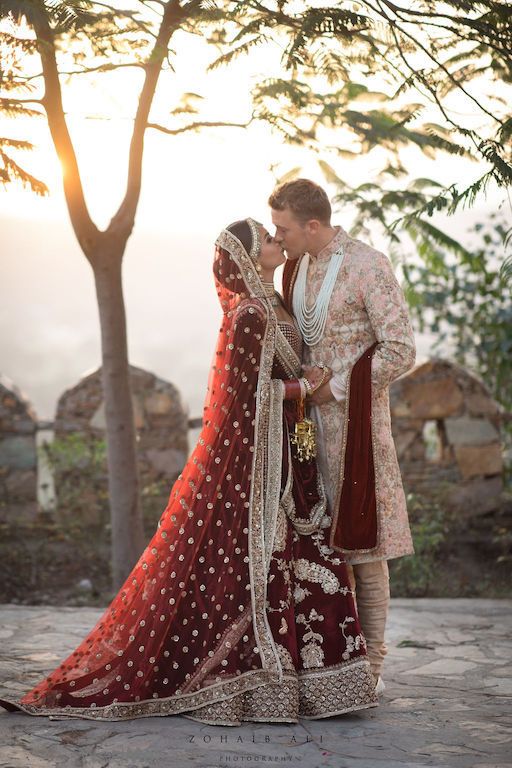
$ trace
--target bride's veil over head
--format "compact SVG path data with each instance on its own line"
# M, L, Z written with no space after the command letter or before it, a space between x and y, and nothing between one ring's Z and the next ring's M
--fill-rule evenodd
M259 229L261 225L253 219L249 218L235 222L222 230L216 241L216 248L213 268L217 290L223 311L226 312L233 308L242 298L255 297L264 297L265 293L259 275L258 261L261 245Z
M221 231L216 241L213 268L216 289L223 314L223 318L219 331L212 366L210 372L204 408L205 417L210 403L212 393L215 389L218 373L222 366L222 362L229 350L230 338L236 310L244 300L252 298L265 298L265 292L259 274L258 259L261 247L260 224L250 217L233 223Z

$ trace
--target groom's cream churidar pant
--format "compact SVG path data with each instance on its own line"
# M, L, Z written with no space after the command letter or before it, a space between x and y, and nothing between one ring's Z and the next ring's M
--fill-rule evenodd
M358 612L362 630L366 639L368 656L370 661L372 672L376 678L380 675L387 650L385 642L385 629L390 599L389 572L387 560L379 560L355 564L349 567L349 573L352 587L355 591Z

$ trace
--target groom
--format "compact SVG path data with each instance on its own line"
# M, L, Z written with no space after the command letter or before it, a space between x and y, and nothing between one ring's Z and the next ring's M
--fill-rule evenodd
M299 324L305 343L304 366L322 362L332 369L333 377L312 396L318 437L318 459L325 478L333 516L330 546L341 554L353 568L358 610L378 693L385 689L380 675L387 648L385 642L385 629L390 597L387 559L414 553L401 478L391 431L388 387L392 381L412 367L415 359L414 338L404 297L387 257L361 241L353 239L339 226L331 226L331 207L326 192L308 179L299 179L279 186L269 198L276 239L286 251L288 259L283 278L284 299Z

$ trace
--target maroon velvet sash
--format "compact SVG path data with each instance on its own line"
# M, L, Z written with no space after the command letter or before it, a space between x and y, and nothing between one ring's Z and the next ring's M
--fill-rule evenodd
M282 282L283 290L283 297L285 305L290 313L293 315L292 300L292 295L296 274L296 270L299 260L293 261L287 258L284 267Z
M348 408L347 440L344 463L344 476L338 510L331 536L331 547L344 551L373 549L377 543L377 519L374 464L372 442L371 411L371 362L377 342L363 353L353 366L350 378L350 390Z

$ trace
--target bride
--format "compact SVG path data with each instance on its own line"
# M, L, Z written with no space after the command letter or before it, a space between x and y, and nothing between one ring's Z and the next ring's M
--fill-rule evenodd
M2 707L35 715L110 720L182 714L201 723L238 726L242 721L297 722L298 718L321 718L376 706L374 685L345 565L327 545L331 519L315 460L307 455L308 444L295 436L297 420L303 428L302 399L331 375L325 367L310 368L301 379L301 338L273 285L274 269L285 261L281 248L259 223L247 218L224 229L216 242L214 273L223 316L207 390L202 431L193 453L176 482L155 533L122 588L85 640L43 681L17 701L0 700Z

